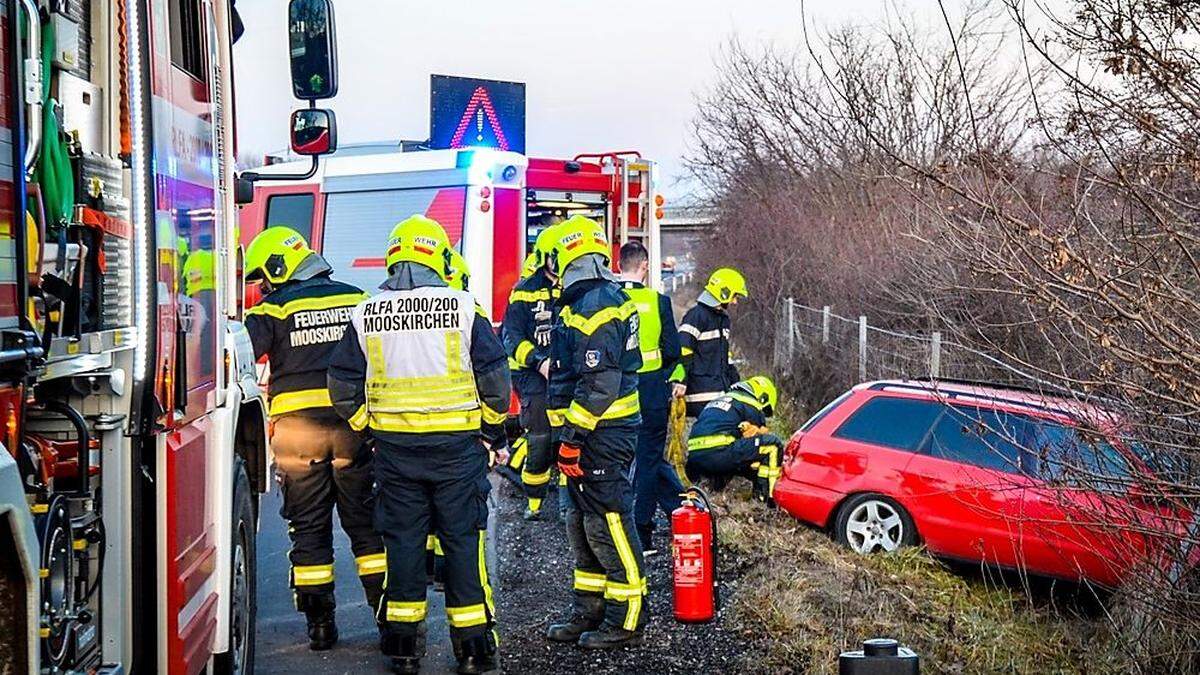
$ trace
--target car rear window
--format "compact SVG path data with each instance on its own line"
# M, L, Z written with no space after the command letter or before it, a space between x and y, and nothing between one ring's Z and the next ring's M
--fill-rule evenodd
M1032 421L1026 417L992 409L958 406L947 407L946 413L937 421L929 438L923 446L921 451L934 457L1012 473L1020 473L1022 450L1031 435Z
M838 438L911 451L918 448L935 420L944 408L943 404L934 401L886 396L877 396L866 402L845 421L833 435Z
M817 425L823 419L849 397L853 392L847 391L826 405L800 427L800 432L808 431Z

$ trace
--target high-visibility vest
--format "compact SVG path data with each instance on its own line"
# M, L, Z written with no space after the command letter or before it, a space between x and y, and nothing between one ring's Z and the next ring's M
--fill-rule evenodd
M635 305L639 320L638 331L642 365L637 372L644 373L656 371L662 368L663 362L660 341L662 326L659 310L659 295L654 289L646 287L625 287L624 290Z
M478 430L481 426L481 407L475 384L470 356L472 327L475 313L475 302L469 293L444 287L423 287L410 290L385 291L356 306L352 320L367 362L366 377L366 427L381 431L407 433L438 433Z

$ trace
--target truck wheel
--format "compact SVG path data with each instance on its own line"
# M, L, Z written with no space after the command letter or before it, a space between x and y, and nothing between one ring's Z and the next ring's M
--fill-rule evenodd
M873 492L854 496L846 501L839 510L834 524L833 535L838 542L856 552L866 554L878 551L891 552L901 547L914 545L917 541L916 527L911 517L903 507L891 498Z
M256 598L256 519L253 496L243 461L238 457L235 468L232 517L233 515L229 634L229 651L218 655L214 659L214 672L219 675L251 675L254 670L254 657L257 603Z

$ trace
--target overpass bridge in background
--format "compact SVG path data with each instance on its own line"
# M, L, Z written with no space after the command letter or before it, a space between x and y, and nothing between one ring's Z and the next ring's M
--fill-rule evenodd
M676 262L676 267L679 272L691 272L694 267L694 250L706 236L706 231L715 224L717 213L716 207L698 205L668 206L664 208L664 215L659 222L661 238L661 253L664 261L673 258Z

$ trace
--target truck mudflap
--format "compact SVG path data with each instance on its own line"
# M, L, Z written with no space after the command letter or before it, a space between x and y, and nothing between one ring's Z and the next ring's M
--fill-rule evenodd
M7 450L0 445L0 606L6 608L0 614L0 663L17 665L11 672L40 673L39 657L38 610L38 546L34 525L16 463Z

